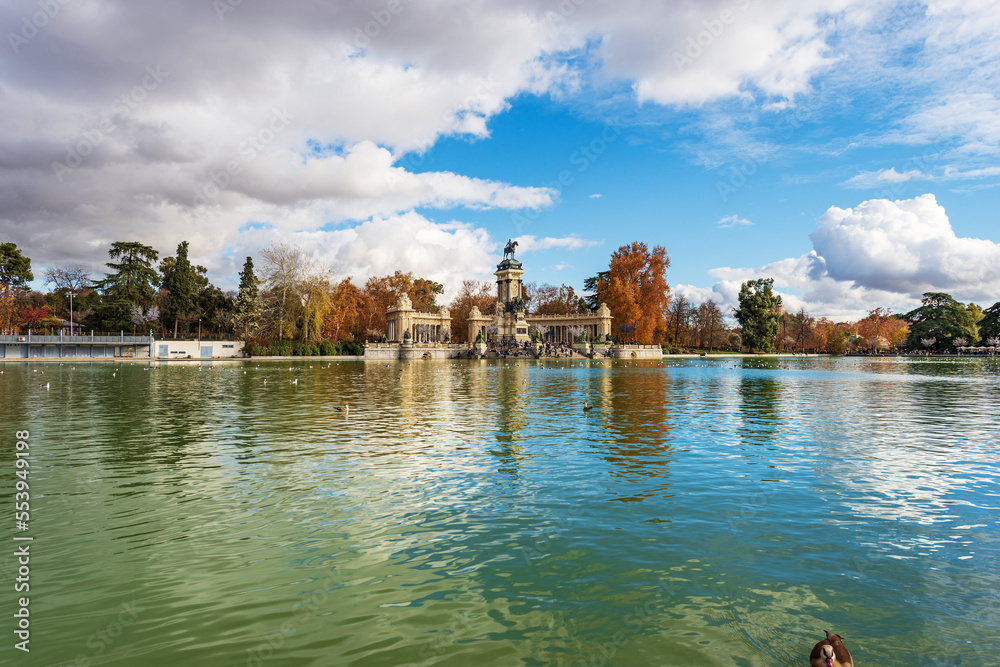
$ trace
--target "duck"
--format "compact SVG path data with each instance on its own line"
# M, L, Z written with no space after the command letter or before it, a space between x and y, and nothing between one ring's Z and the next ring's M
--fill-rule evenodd
M337 411L344 412L346 413L349 412L349 405L346 405L342 406L336 406L333 408Z
M809 656L811 667L853 667L853 661L850 653L843 643L842 637L825 630L826 638L816 643Z
M583 411L585 412L589 411L593 409L593 406L588 404L585 400L583 407Z

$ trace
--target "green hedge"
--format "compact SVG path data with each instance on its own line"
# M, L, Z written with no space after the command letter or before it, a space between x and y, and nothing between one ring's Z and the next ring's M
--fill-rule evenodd
M324 341L315 344L287 340L285 341L272 341L268 344L262 343L252 343L248 349L250 356L339 356L345 355L364 356L364 347L363 343L348 340L330 341Z

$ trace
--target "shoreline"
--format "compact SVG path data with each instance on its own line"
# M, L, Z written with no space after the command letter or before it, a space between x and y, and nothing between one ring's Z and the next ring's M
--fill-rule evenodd
M271 361L365 361L383 363L390 361L425 361L417 359L411 360L389 359L367 359L361 355L341 355L325 356L310 356L213 357L170 358L122 357L107 358L66 357L0 358L0 364L15 363L102 363L106 364L137 363L152 364L203 363ZM664 354L656 359L692 360L701 359L721 360L730 359L763 358L783 359L794 358L853 358L886 359L897 358L922 359L1000 359L999 355L911 354L876 355L836 355L821 353L728 353L724 354ZM552 362L575 361L598 361L603 360L635 362L640 361L649 361L653 359L617 359L606 357L595 358L521 357L497 358L506 362L517 361L547 361ZM435 359L430 361L469 361L469 359Z

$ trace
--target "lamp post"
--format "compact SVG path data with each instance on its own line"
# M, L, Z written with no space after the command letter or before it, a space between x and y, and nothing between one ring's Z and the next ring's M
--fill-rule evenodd
M201 355L201 324L201 320L199 317L198 324L199 331L198 334L198 350L199 358Z
M73 336L73 301L74 295L71 291L69 294L70 302L70 335Z

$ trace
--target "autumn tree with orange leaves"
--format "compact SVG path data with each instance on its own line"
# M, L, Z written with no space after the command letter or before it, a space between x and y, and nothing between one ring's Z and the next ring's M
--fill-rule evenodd
M874 349L885 346L893 346L905 339L903 331L908 328L908 322L893 315L891 308L878 307L869 311L866 317L854 324L854 333L861 337L865 347Z
M607 277L598 281L597 290L612 312L612 334L618 338L643 344L662 343L657 337L662 337L666 329L664 315L670 299L670 291L664 274L669 266L669 259L663 246L655 246L651 252L645 243L634 242L622 246L612 254Z

